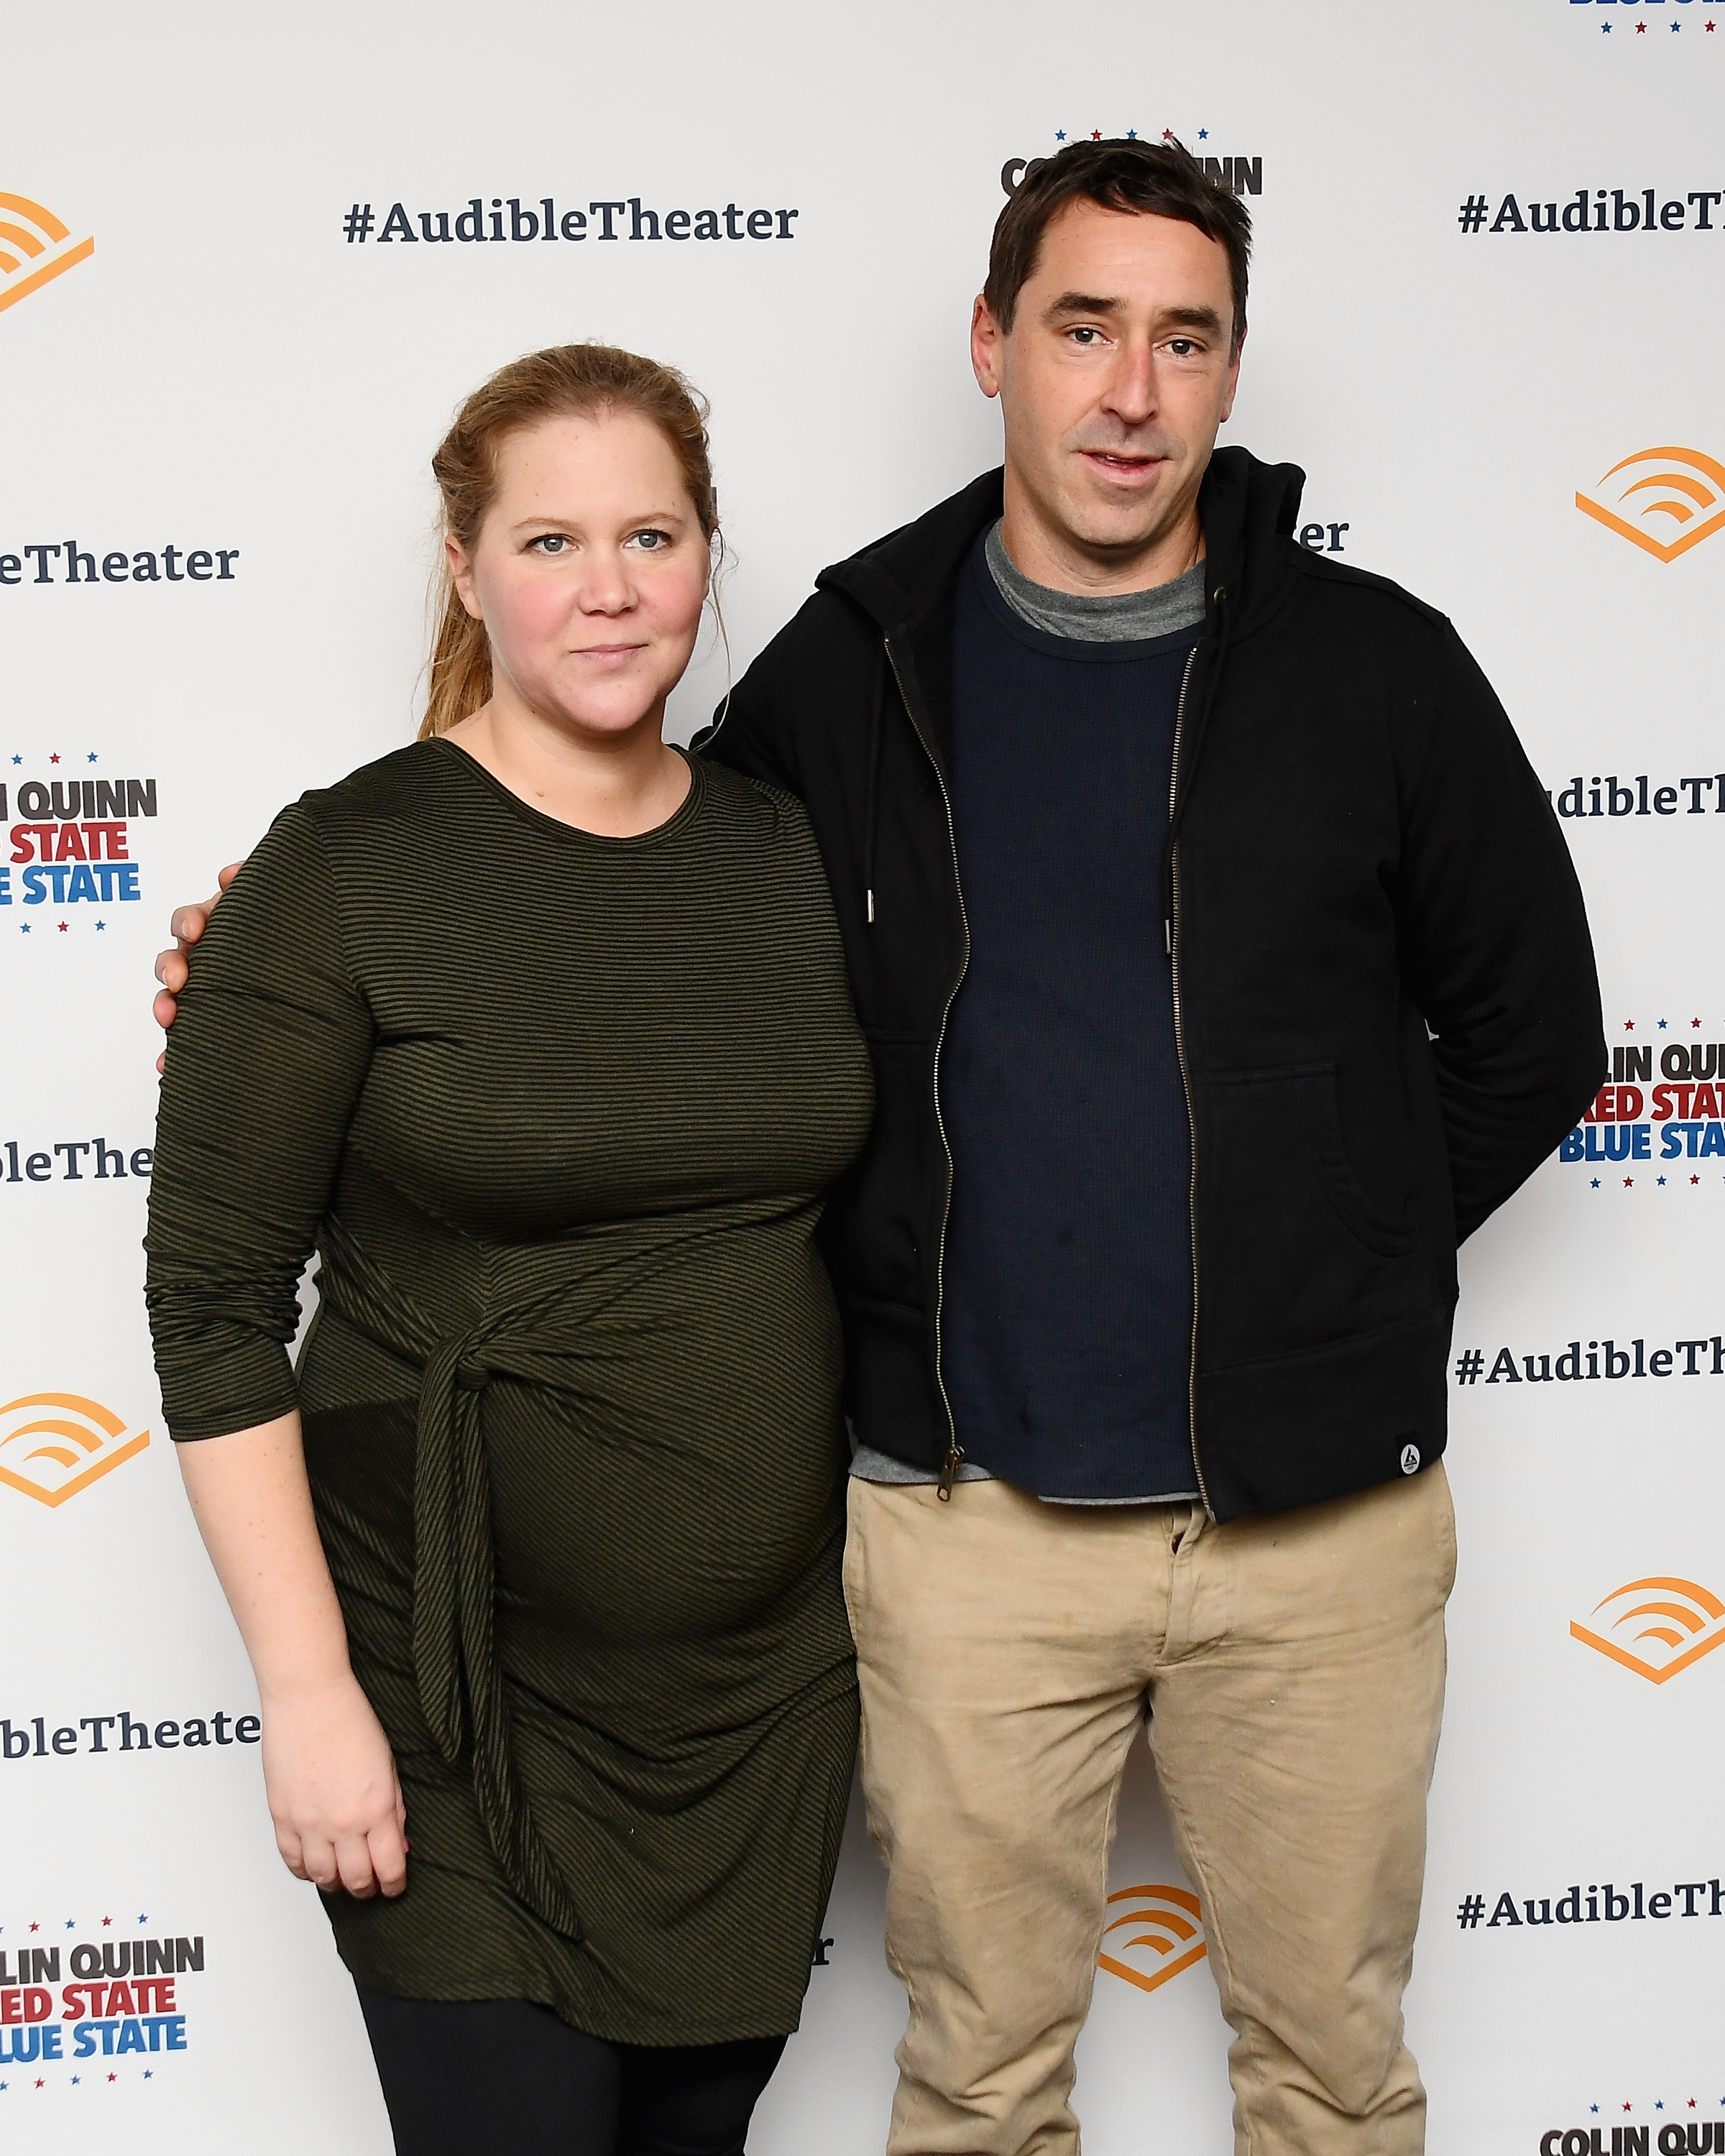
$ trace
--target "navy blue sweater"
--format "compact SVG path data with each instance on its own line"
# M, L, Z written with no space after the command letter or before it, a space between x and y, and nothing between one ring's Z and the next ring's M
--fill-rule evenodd
M979 545L958 578L954 634L954 815L971 954L942 1050L940 1101L955 1167L942 1301L942 1370L967 1459L1026 1490L1050 1498L1116 1501L1196 1495L1189 1408L1192 1310L1189 1124L1177 1055L1158 884L1178 694L1199 628L1150 642L1081 642L1044 634L1016 615L993 586Z

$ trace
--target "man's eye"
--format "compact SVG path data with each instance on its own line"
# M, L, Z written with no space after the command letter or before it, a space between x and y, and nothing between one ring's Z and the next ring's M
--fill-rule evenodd
M1169 350L1174 357L1182 358L1193 356L1198 352L1199 346L1194 340L1178 338L1170 341Z
M565 535L554 534L541 535L532 544L545 553L550 555L556 555L565 552L569 543Z
M1101 332L1093 326L1077 326L1070 333L1074 340L1087 348L1094 342L1100 341Z

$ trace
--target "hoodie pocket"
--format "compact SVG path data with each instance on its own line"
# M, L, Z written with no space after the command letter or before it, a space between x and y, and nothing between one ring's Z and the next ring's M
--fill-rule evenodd
M1199 1290L1204 1362L1209 1368L1283 1355L1430 1317L1431 1311L1419 1226L1409 1198L1393 1205L1365 1191L1353 1170L1343 1136L1332 1063L1324 1061L1240 1073L1211 1081L1206 1089L1209 1129L1199 1138Z

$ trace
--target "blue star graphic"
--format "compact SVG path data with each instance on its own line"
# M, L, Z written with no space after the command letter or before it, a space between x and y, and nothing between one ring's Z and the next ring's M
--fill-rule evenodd
M71 2078L71 2085L79 2085L81 2080L80 2076L74 2076Z
M1065 141L1066 138L1065 130L1056 130L1056 141Z
M154 2078L152 2071L146 2069L142 2076L146 2079Z
M1658 1029L1666 1029L1668 1022L1664 1019L1661 1019L1657 1023Z
M98 933L104 931L106 926L105 920L98 919L95 925Z
M141 1912L137 1921L141 1924L148 1921L146 1915Z
M1198 131L1198 139L1202 140L1208 139L1208 130L1201 127Z
M1599 1178L1593 1178L1591 1181L1591 1188L1597 1189L1600 1186Z
M1661 1176L1657 1178L1657 1183L1659 1186L1662 1187L1666 1184L1666 1179L1665 1177Z
M23 761L22 756L15 753L11 759L13 765L20 765Z
M96 752L91 752L87 754L87 760L90 763L93 763L99 760Z
M1127 139L1134 141L1137 139L1135 129L1127 129Z
M76 1920L73 1919L66 1920L65 1928L69 1929L74 1928L75 1925Z

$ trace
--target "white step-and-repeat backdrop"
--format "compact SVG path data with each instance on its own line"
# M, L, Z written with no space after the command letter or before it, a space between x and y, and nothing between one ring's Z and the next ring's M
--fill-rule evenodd
M408 737L415 719L434 508L426 460L456 400L495 364L535 346L596 334L675 361L710 393L740 663L794 609L816 571L996 461L998 418L968 378L964 331L993 220L1022 162L1089 132L1176 133L1248 196L1260 238L1235 439L1309 471L1305 543L1399 578L1450 613L1502 691L1559 810L1594 911L1615 1066L1592 1116L1465 1254L1450 1460L1462 1535L1425 1921L1409 2011L1440 2156L1675 2156L1724 2149L1724 1614L1725 985L1720 966L1725 786L1717 651L1725 545L1725 0L1503 0L1474 8L1331 0L819 8L776 0L612 9L586 0L142 8L90 1L14 15L0 187L0 983L5 1014L0 1170L0 2137L19 2150L387 2151L360 2022L315 1897L280 1867L264 1810L249 1670L188 1517L158 1412L139 1286L155 1091L148 969L172 901L202 892L285 800ZM1081 2055L1080 2105L1095 2156L1226 2146L1225 2046L1198 1917L1141 1753L1115 1858L1118 1903ZM859 1827L850 1836L805 2020L753 2132L760 2156L868 2156L881 2144L901 2002L880 1958L881 1881ZM675 706L685 736L723 689L723 656L706 651Z

